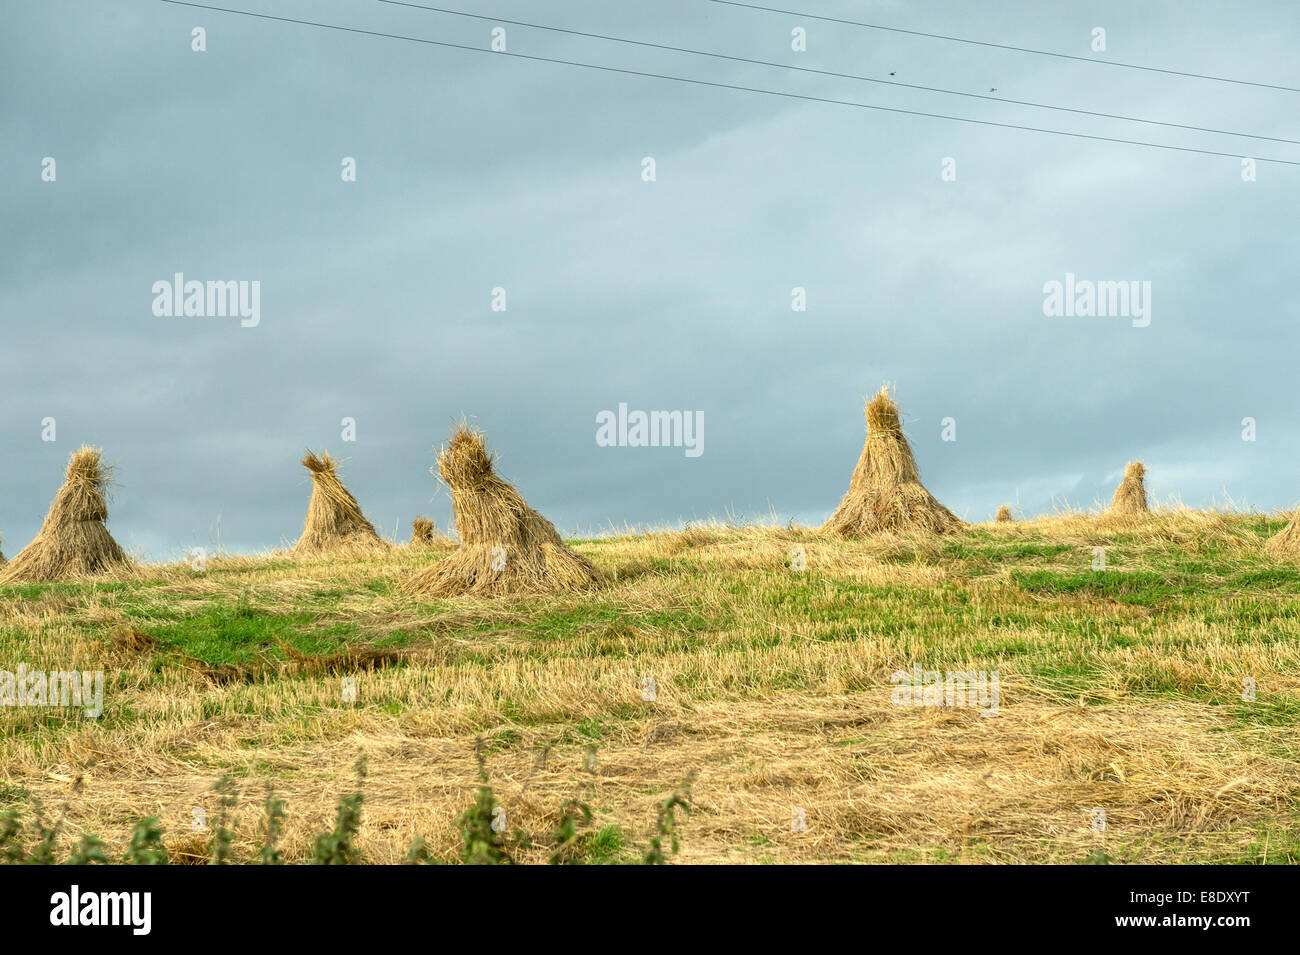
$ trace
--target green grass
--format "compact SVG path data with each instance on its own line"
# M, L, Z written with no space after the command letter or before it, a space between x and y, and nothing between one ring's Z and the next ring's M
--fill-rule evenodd
M206 604L193 616L171 622L160 623L152 621L148 631L162 649L177 651L209 665L249 663L260 658L283 659L281 644L288 645L305 654L323 654L338 650L358 628L353 623L323 623L318 615L307 612L276 613L255 609L247 604L215 600Z
M1192 590L1193 580L1187 577L1172 577L1149 571L1123 571L1116 568L1103 571L1063 572L1046 570L1013 572L1013 578L1020 587L1028 592L1056 596L1082 596L1114 600L1135 606L1155 607Z
M711 707L732 706L719 725L798 700L797 712L832 712L888 692L888 673L916 662L928 668L1001 670L1009 709L1028 702L1094 711L1210 713L1225 756L1246 747L1261 758L1300 767L1300 744L1289 743L1300 716L1300 567L1269 560L1258 543L1283 525L1278 519L1243 515L1209 531L1189 518L1134 526L1099 522L974 528L951 538L825 543L811 534L720 529L680 536L590 541L582 546L611 578L593 594L418 602L402 591L402 578L427 559L399 549L381 558L299 563L278 558L249 564L215 562L205 575L170 567L147 571L141 579L0 587L0 659L106 669L105 716L95 725L52 710L0 712L7 763L0 766L0 805L22 803L47 783L31 766L57 768L106 738L133 741L118 752L163 754L167 762L248 779L298 779L309 768L287 768L274 758L373 732L380 738L439 736L443 761L451 734L467 747L475 736L493 760L522 759L510 781L523 781L545 745L567 754L567 786L588 781L578 765L588 747L623 754L609 762L622 790L660 795L677 765L655 747L691 745L724 731L698 722ZM811 722L815 748L799 772L787 766L765 783L758 764L732 782L756 798L802 772L815 775L827 750L852 758L836 784L869 807L882 749L905 745L882 729L835 735ZM1185 855L1252 862L1296 858L1280 816L1254 842L1217 820L1214 835L1241 839L1234 847L1181 846L1144 833L1107 849L1114 861L1160 861ZM866 824L833 849L833 858L935 862L1006 861L1007 846L923 840L902 851ZM361 675L362 696L354 710L339 706L335 671L278 676L274 664L362 649L410 649L416 661ZM644 823L624 805L582 837L581 858L592 863L635 861ZM747 817L718 828L729 849L755 861L787 859L801 845ZM1012 854L1027 861L1066 855L1066 843L1038 844L1026 827ZM948 744L926 742L907 756L917 774L947 765ZM265 662L268 675L215 687L196 674L200 666L253 673ZM215 754L188 739L195 726L227 733L227 749ZM796 574L787 564L792 540L807 544L809 567ZM153 648L125 652L114 637L124 631L148 636ZM642 701L639 680L651 673L661 682L661 703ZM1241 701L1241 679L1258 678L1259 700ZM1093 547L1106 547L1107 570L1092 571ZM1089 768L1070 764L1061 770L1086 781Z

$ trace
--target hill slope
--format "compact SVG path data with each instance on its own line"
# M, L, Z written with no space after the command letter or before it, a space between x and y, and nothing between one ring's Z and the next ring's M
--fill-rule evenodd
M1285 518L1177 511L1130 519L1072 516L972 527L944 539L889 537L847 542L822 539L809 529L715 526L573 543L612 579L599 592L575 597L414 602L399 584L449 548L401 548L347 558L299 559L283 554L151 567L94 582L0 587L0 668L104 670L104 715L90 720L65 709L0 706L0 810L66 812L63 842L94 832L119 856L134 819L157 814L173 847L190 838L195 806L217 818L216 778L229 774L240 798L234 855L245 860L258 850L258 811L269 785L288 803L284 847L288 861L306 861L311 833L331 827L337 799L351 790L357 755L369 759L360 847L368 862L399 862L418 835L439 859L457 857L456 816L474 802L477 737L518 859L544 862L563 801L577 795L595 813L578 850L589 861L633 860L650 835L658 802L691 775L694 812L681 824L682 861L1080 861L1099 848L1117 862L1300 861L1300 567L1267 558L1261 545ZM895 706L892 674L914 667L939 671L998 671L998 706ZM1104 808L1105 833L1091 828Z

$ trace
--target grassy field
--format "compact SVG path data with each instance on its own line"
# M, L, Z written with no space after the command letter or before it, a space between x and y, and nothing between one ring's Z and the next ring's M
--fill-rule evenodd
M64 817L63 843L94 832L119 856L136 819L158 815L172 849L194 844L193 808L217 817L216 779L228 774L237 792L235 858L253 857L268 784L286 804L286 861L307 861L312 833L331 828L337 801L356 787L352 767L363 754L369 763L359 847L367 862L400 862L415 837L424 836L436 861L458 858L457 816L475 802L477 738L519 862L543 862L564 801L577 796L594 812L575 850L587 862L639 860L664 797L689 778L693 812L682 821L679 862L1081 862L1101 850L1113 863L1300 862L1300 568L1265 557L1262 546L1284 517L1172 510L1129 519L1074 515L972 527L952 537L832 541L800 528L708 526L573 542L609 579L602 589L583 596L414 603L399 583L450 549L396 547L384 555L300 561L282 554L214 559L203 572L177 563L92 582L0 587L0 668L105 670L104 715L92 720L62 709L0 707L0 807ZM995 718L971 708L894 706L890 674L916 664L928 670L998 670L1002 693ZM1094 808L1106 810L1105 832L1090 828ZM343 699L346 676L356 677L356 702ZM805 551L806 570L791 568L794 547ZM1094 570L1095 547L1105 547L1106 570ZM1242 699L1246 678L1255 680L1255 700Z

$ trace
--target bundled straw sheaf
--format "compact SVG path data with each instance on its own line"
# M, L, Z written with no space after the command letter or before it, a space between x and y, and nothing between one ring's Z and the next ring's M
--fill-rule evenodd
M65 482L54 498L42 526L33 541L0 571L0 582L35 582L87 576L127 566L129 562L125 553L103 524L109 515L105 491L111 480L111 468L104 464L100 450L84 446L72 454L67 467Z
M835 512L821 528L822 532L845 537L864 536L883 531L905 532L910 531L945 533L958 530L964 523L934 498L922 484L910 446L902 430L897 406L885 386L866 405L867 437L848 490Z
M1266 551L1275 557L1293 560L1300 560L1300 510L1297 510L1291 521L1278 533L1269 539L1266 544Z
M591 561L567 547L552 524L530 507L513 487L496 475L481 432L461 423L439 454L437 471L451 492L454 520L460 545L453 553L412 578L407 585L410 591L428 597L583 591L597 586L601 577Z
M1009 505L1001 505L998 510L995 517L995 522L1012 522L1013 518L1011 509Z
M1136 514L1147 513L1149 509L1144 484L1145 466L1140 462L1129 462L1126 467L1124 478L1114 493L1110 509L1111 514Z
M415 518L412 523L412 531L409 543L412 546L420 546L440 544L449 542L447 537L438 532L435 522L426 516L420 515Z
M309 450L300 463L312 473L313 489L301 537L291 549L291 553L315 553L337 549L382 547L386 545L363 514L358 502L342 483L338 476L337 462L326 452L318 456Z

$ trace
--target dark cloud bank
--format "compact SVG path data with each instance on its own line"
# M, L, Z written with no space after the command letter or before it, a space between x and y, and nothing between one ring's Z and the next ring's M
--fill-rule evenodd
M565 532L720 516L823 520L844 491L863 438L862 398L892 381L928 486L961 517L984 521L1005 501L1033 513L1108 497L1129 458L1145 460L1154 496L1279 508L1299 498L1294 227L1300 168L1260 163L1256 182L1242 182L1239 155L1300 159L1300 148L1015 107L507 27L508 50L902 108L1225 151L1222 159L717 89L263 21L141 0L110 4L54 0L8 9L0 46L0 299L5 463L0 525L10 555L34 535L70 452L83 441L103 446L119 477L111 526L123 545L158 559L221 539L230 550L257 550L297 537L310 485L297 460L308 445L346 458L344 476L377 526L403 535L417 511L447 524L450 504L429 472L435 446L463 414L484 427L505 475ZM1296 94L1112 69L697 2L532 4L502 0L463 9L753 58L1014 98L1278 137L1293 137ZM1292 4L1057 5L815 4L824 13L1086 55L1092 27L1107 28L1109 58L1299 86L1292 50L1300 13ZM492 23L367 2L248 3L245 8L487 48ZM154 315L152 286L173 277L260 282L260 321ZM1121 317L1045 317L1043 286L1071 274L1085 280L1151 282L1149 326ZM598 445L597 415L629 408L703 413L703 450ZM807 27L808 52L790 50L791 28ZM356 158L356 182L341 181L343 157ZM192 28L206 29L206 53L191 50ZM43 419L57 420L57 441L41 441ZM343 418L356 419L356 442L341 441ZM1244 417L1257 420L1257 441L1241 440ZM807 311L791 310L793 288L806 289ZM57 180L42 181L42 159L55 157ZM643 158L655 158L656 181L642 180ZM946 157L956 159L956 181L940 177ZM492 310L494 288L506 289L506 310ZM958 440L941 440L949 416Z

